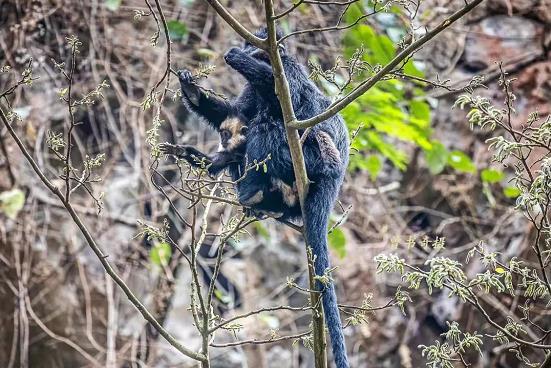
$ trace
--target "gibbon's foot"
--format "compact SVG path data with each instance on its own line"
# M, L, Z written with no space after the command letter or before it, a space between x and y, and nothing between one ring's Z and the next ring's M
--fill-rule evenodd
M253 210L251 208L243 207L242 209L245 216L248 217L257 217Z
M268 217L265 214L260 211L252 209L253 208L244 207L243 210L244 214L248 217L253 217L259 220L264 220Z
M283 212L279 212L260 210L255 210L251 208L243 208L243 210L244 214L248 217L255 217L259 220L264 220L268 218L272 218L277 219L281 218L284 214Z
M162 153L167 154L173 155L179 158L186 157L190 154L186 146L180 145L174 145L170 143L166 142L165 143L161 143L159 144L159 148Z
M271 218L277 219L281 218L284 214L283 212L265 211L261 211L261 213L268 217L273 217Z
M252 195L248 197L240 196L239 201L242 205L250 207L261 202L262 201L264 196L262 190L258 190L257 192Z
M298 200L298 195L295 183L294 182L292 187L287 185L282 187L281 190L283 197L284 203L291 207L295 206Z

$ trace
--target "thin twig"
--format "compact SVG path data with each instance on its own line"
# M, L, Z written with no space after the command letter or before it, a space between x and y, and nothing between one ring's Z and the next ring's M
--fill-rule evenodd
M281 306L271 307L266 307L255 310L239 315L230 318L216 325L209 330L209 333L212 333L230 323L236 320L246 318L250 316L265 312L270 312L282 310L295 311L304 311L312 309L311 307L295 307L285 306Z
M229 25L242 37L247 41L258 48L265 49L266 47L264 40L261 39L253 34L249 31L236 19L233 16L218 0L206 0L214 9L226 22Z
M210 346L218 348L237 346L251 344L259 345L264 344L274 343L293 339L298 339L305 336L309 335L313 331L309 330L298 334L271 338L262 340L256 339L252 339L234 342L222 344L218 344L212 343Z

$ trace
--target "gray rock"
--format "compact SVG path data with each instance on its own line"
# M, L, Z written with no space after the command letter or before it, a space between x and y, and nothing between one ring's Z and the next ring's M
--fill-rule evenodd
M496 0L489 0L486 5L488 10L491 12L503 12L507 14L524 15L534 17L542 21L547 22L551 21L551 5L548 0L516 0L512 1Z
M544 28L541 24L523 17L499 15L486 18L471 28L470 32L467 37L463 58L464 66L469 70L475 72L487 68L497 61L502 61L506 62L515 60L524 55L542 53L542 39L544 32Z

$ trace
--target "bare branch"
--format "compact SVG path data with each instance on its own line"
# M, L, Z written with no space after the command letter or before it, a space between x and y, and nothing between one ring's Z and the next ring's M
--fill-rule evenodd
M285 306L281 306L271 307L266 307L255 310L239 315L230 318L218 324L210 329L209 332L212 333L230 323L236 320L246 318L250 316L265 312L270 312L282 310L297 311L304 311L312 309L311 307L295 307Z
M273 16L272 19L272 20L276 20L286 16L287 15L292 12L298 7L305 2L304 0L300 0L295 3L289 8L281 13Z
M133 293L124 281L107 260L107 256L103 252L97 244L95 240L70 203L66 201L63 193L49 180L38 166L9 122L3 110L0 109L0 119L14 140L27 161L28 161L34 171L53 194L57 196L79 229L88 244L98 258L107 273L117 284L123 291L130 301L142 315L166 340L171 345L183 354L193 359L200 361L206 361L205 356L185 347L172 336L153 316Z
M251 344L255 344L257 345L273 343L294 339L298 339L305 336L309 335L313 331L309 330L309 331L304 332L293 335L284 336L278 337L274 337L267 339L262 340L254 339L245 340L222 344L216 344L212 343L210 346L218 348L236 346Z
M218 0L206 0L219 15L225 20L227 24L231 26L240 36L253 45L261 49L265 49L266 45L265 41L256 36L249 31L236 19L233 16Z
M318 28L314 28L292 32L288 34L281 38L278 42L282 43L285 39L302 34L318 32L318 33L332 31L337 31L349 29L355 26L364 19L376 14L382 10L380 8L379 10L375 10L371 12L363 14L356 19L356 20L349 24L341 26L339 25L342 19L343 12L337 22L335 26L322 27Z

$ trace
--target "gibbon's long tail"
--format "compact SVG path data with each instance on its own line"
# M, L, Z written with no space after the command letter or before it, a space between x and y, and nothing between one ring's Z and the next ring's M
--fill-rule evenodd
M328 180L311 186L308 194L305 199L305 233L307 245L311 247L315 258L314 266L316 275L320 276L324 275L326 269L330 267L327 242L327 229L329 217L334 203L334 195L338 192L338 188L334 187L329 188L328 186L337 185ZM337 301L336 295L333 283L325 285L318 282L316 286L318 290L323 290L322 301L325 318L330 337L332 350L335 362L337 368L349 368L349 366Z

